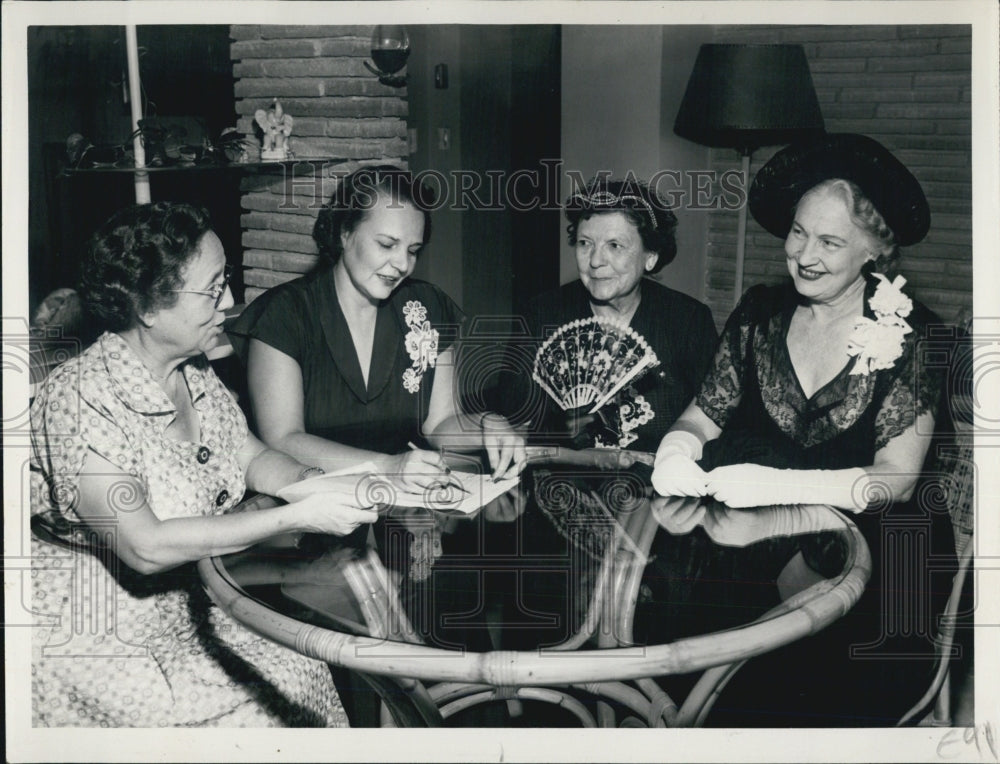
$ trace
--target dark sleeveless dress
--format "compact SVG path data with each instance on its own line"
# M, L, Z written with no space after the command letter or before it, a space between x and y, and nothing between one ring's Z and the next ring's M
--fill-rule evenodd
M927 689L932 674L936 620L944 605L955 568L954 538L945 500L947 476L935 472L936 438L910 501L873 503L865 512L849 515L867 542L873 561L873 574L860 601L845 617L817 635L749 662L721 696L712 719L722 726L891 726ZM707 470L733 463L754 463L780 468L835 470L870 465L881 448L928 411L937 414L938 439L947 428L945 411L938 411L944 370L934 359L947 357L947 348L935 346L934 329L941 321L915 300L902 355L890 369L852 376L853 358L836 377L809 397L803 393L789 358L785 336L799 297L790 283L776 287L753 287L728 319L715 360L696 400L701 409L724 430L719 438L707 444L700 465ZM653 597L641 605L641 618L656 641L733 626L748 608L778 604L774 580L793 553L800 550L810 566L828 576L838 571L844 559L834 534L767 540L742 548L719 547L700 529L681 540L661 532L655 543L655 559L645 577ZM870 277L866 290L866 315L874 319L867 304L878 282Z

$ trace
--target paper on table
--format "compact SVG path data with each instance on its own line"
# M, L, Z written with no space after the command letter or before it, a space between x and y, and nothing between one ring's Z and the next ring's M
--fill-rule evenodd
M377 474L373 464L366 463L356 467L307 479L287 486L278 492L278 497L289 502L300 500L314 493L342 494L346 501L367 505L375 503L391 506L453 511L470 514L518 485L519 476L495 481L486 474L451 472L449 479L452 483L460 484L465 490L459 490L456 485L443 485L412 493L403 491L384 476Z

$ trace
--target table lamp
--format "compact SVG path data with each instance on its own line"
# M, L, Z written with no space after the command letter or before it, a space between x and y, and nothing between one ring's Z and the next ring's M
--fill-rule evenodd
M750 158L753 151L763 146L783 144L824 132L824 124L804 50L800 44L706 44L701 46L674 123L674 131L678 136L709 147L734 149L741 155L743 176L749 185ZM740 299L743 286L747 208L744 200L739 210L734 303Z

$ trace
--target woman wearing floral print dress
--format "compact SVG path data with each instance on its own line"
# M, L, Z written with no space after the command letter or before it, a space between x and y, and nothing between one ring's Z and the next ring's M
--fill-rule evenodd
M438 287L410 277L430 236L431 192L405 171L390 165L358 169L339 183L329 204L320 211L313 233L322 261L319 269L304 277L272 289L249 304L232 332L237 350L246 357L250 398L258 431L264 441L326 471L369 461L400 490L421 492L448 480L440 449L461 450L485 449L494 477L514 476L525 464L523 440L499 414L469 416L457 406L454 344L462 317L458 308ZM415 535L409 542L409 559L385 559L386 565L410 579L426 579L431 561L442 553L439 533ZM383 552L399 547L387 539L389 522L376 526L376 540ZM366 530L345 542L358 549L366 544Z
M207 601L191 561L239 550L290 531L347 534L376 520L376 512L331 501L322 495L272 509L232 513L247 488L271 494L311 472L309 467L287 455L266 448L248 430L242 412L206 362L204 353L219 339L225 309L232 305L224 252L204 210L189 205L160 203L133 207L116 214L97 233L89 249L80 292L85 306L105 331L93 345L49 374L32 406L33 609L38 619L33 634L33 719L36 726L345 726L346 718L325 665L278 646L243 629Z
M712 600L716 606L725 604L727 581L742 580L741 595L728 594L730 607L717 607L719 629L754 589L776 596L774 561L789 559L768 544L793 544L796 523L809 530L810 511L794 505L825 504L847 511L865 538L873 559L873 571L863 598L847 616L819 635L749 662L717 704L725 723L773 726L892 725L931 682L935 614L940 613L954 566L954 545L949 515L925 477L935 472L927 459L935 428L948 413L939 410L943 368L932 360L934 314L900 290L905 279L885 277L901 247L919 242L929 229L930 211L919 183L887 149L865 135L833 134L779 151L756 176L749 195L750 212L765 229L783 239L791 283L750 289L730 317L712 367L697 397L662 441L656 457L652 483L662 497L707 497L680 518L671 507L692 506L663 499L653 504L667 530L684 531L700 524L690 542L705 541L698 570L672 568L669 542L655 548L661 628L674 636L705 628L705 621L671 608L669 602ZM800 549L809 568L838 570L838 547ZM677 583L697 579L717 582L716 588L679 592ZM780 528L790 535L782 541L751 543ZM728 554L709 540L745 547Z

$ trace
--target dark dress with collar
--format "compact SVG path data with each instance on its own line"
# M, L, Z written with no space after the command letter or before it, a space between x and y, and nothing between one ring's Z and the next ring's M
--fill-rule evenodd
M463 313L441 289L417 279L407 279L378 308L368 383L366 388L348 325L337 300L331 268L327 267L268 291L249 304L229 332L235 349L245 363L250 339L257 339L294 358L301 368L303 383L304 423L307 433L349 446L389 454L405 452L410 442L422 444L421 425L427 414L435 375L433 366L425 370L414 393L404 383L404 375L415 366L406 348L408 306L417 301L426 311L426 319L439 334L438 353L450 347L458 335ZM374 530L376 544L385 565L403 576L400 595L415 627L429 638L431 626L422 619L419 604L427 595L427 582L410 580L413 534L404 523L381 517ZM334 677L353 726L378 726L377 700L366 683L351 671L334 669ZM367 543L369 528L363 525L333 548L333 554L340 554L345 546L360 551ZM331 546L330 538L305 540Z
M950 518L942 499L948 490L935 466L935 452L948 427L946 407L939 407L949 346L933 338L941 320L915 299L901 354L892 367L867 374L851 374L853 357L836 377L806 397L789 358L786 337L799 297L791 283L750 288L729 318L714 361L697 398L698 405L723 431L719 438L707 444L700 464L706 471L722 465L748 462L786 469L843 469L873 464L878 450L909 428L924 411L936 414L939 436L932 444L912 499L849 515L867 542L874 568L863 596L850 613L819 634L749 662L723 694L716 707L718 723L788 726L892 726L930 684L936 617L943 608L955 568L954 541ZM766 541L740 549L719 548L698 528L685 542L701 552L660 543L654 550L656 574L650 577L658 603L646 603L647 610L660 609L661 640L728 626L727 618L753 599L759 607L777 603L774 581L785 561L799 548L812 568L833 574L843 561L832 534ZM703 611L676 611L663 603L706 601L716 606L710 623ZM865 297L865 316L875 318L868 304L879 282L869 276ZM716 582L691 588L680 582Z
M364 384L361 369L346 320L336 298L331 269L326 268L269 290L249 304L232 328L234 346L245 360L249 338L257 339L294 358L302 370L305 432L353 447L385 453L405 452L408 442L421 442L420 426L427 413L435 370L428 367L415 394L408 391L403 383L403 375L413 364L403 341L409 330L403 310L413 300L426 307L428 321L440 334L438 353L448 348L457 336L462 312L444 292L427 282L408 278L378 309L368 386Z

